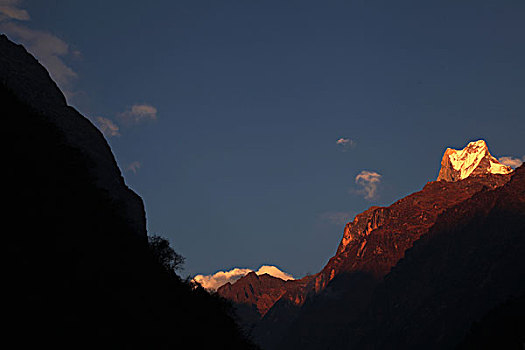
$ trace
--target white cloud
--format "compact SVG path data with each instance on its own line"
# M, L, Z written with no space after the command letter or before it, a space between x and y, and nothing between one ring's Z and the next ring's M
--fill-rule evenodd
M377 198L378 187L381 181L381 175L376 172L372 171L363 170L355 177L355 183L361 188L357 192L364 195L364 199L371 200Z
M21 1L15 0L0 0L0 30L6 33L11 39L23 44L28 51L33 54L48 71L53 79L68 96L68 88L73 79L77 78L77 73L62 60L70 53L68 44L61 39L50 33L43 31L31 29L24 25L17 23L19 21L27 21L31 18L26 10L19 8Z
M229 271L219 271L214 274L210 275L198 275L194 277L194 281L200 283L204 288L214 290L218 289L221 286L229 282L233 283L247 274L253 270L245 268L235 268Z
M135 174L137 173L138 169L140 169L142 165L141 162L137 161L133 161L133 162L127 165L126 167L126 171L130 171L134 173Z
M320 219L334 225L343 225L351 221L353 216L356 214L353 212L324 212L319 215Z
M194 280L203 286L205 289L216 290L220 287L229 282L233 284L233 283L254 270L247 268L234 268L228 271L219 271L211 275L198 275L194 277ZM284 272L274 266L266 265L262 265L256 272L257 275L267 274L285 280L290 280L294 279L292 275Z
M340 146L343 151L345 151L349 149L354 147L356 144L357 143L353 140L348 138L339 138L336 142L336 144Z
M26 21L30 19L29 13L25 10L19 8L20 0L0 0L0 20L13 19L15 20Z
M525 160L525 156L522 157L522 159L510 156L504 156L499 158L498 157L498 161L503 164L509 166L514 169L515 168L519 167Z
M147 120L157 120L157 110L154 106L146 104L135 104L128 110L124 112L119 114L118 116L124 123L129 124L137 124Z
M111 120L107 118L101 117L96 117L96 123L101 132L107 137L120 136L119 129L118 125L117 125Z

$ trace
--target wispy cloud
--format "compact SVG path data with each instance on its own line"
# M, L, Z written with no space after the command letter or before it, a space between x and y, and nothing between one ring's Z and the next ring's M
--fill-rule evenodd
M95 122L99 128L107 138L108 137L120 136L121 129L120 126L129 126L137 124L147 120L157 120L157 110L154 106L146 104L135 104L124 112L117 114L115 120L103 117L96 117ZM131 171L135 172L140 167L140 163ZM118 120L118 123L115 121Z
M14 0L0 0L0 30L6 33L10 38L23 44L29 52L31 52L47 69L53 79L65 93L67 97L71 82L77 77L77 73L64 62L64 58L70 54L69 46L65 41L50 33L39 30L31 29L19 21L29 21L30 17L29 12L19 7L22 1Z
M498 161L503 164L509 166L514 169L515 168L519 167L525 161L525 157L524 155L521 159L516 157L510 156L505 156L498 158Z
M376 172L372 171L363 170L357 175L355 179L355 183L360 187L357 193L364 195L364 199L371 200L376 199L378 195L378 188L381 181L382 175Z
M142 164L142 163L138 161L134 161L132 162L126 166L125 170L133 172L135 175L140 168L141 168Z
M336 143L340 148L342 151L346 151L354 147L355 147L356 143L355 141L349 138L339 138L336 142Z
M151 105L147 104L136 104L131 106L131 108L119 114L118 117L122 122L128 125L134 124L138 124L144 121L151 120L157 120L157 108Z
M0 0L0 20L13 19L15 20L26 21L30 19L30 15L26 10L19 8L20 0Z
M234 268L228 271L219 271L214 274L208 275L198 275L194 277L194 281L195 281L202 285L205 289L216 290L223 285L229 282L233 284L233 283L254 270L247 268ZM294 279L293 276L280 270L277 267L269 265L262 265L256 272L257 275L261 275L266 273L272 276L285 280L289 280Z
M318 215L321 220L334 225L343 225L347 223L352 220L352 218L355 214L355 212L325 212Z
M117 125L111 120L107 118L101 117L97 117L95 118L96 124L102 133L107 137L121 136L120 135L119 130L119 126Z

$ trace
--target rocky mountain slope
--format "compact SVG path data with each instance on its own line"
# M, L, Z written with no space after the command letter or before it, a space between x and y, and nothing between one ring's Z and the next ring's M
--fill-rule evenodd
M109 147L102 135L88 120L66 104L64 97L46 71L22 46L16 45L0 35L0 106L4 129L2 155L6 185L2 194L6 206L3 224L3 291L6 299L1 313L8 322L4 329L4 342L16 348L38 348L43 347L75 349L152 349L185 348L197 344L203 347L229 349L249 349L253 346L245 339L229 314L228 307L217 298L183 280L160 264L148 246L142 199L126 186Z
M337 335L340 327L346 327L348 322L359 322L359 316L364 310L372 293L383 278L403 258L406 251L435 225L439 217L446 211L482 192L493 190L505 184L510 178L506 168L497 168L505 174L492 174L483 163L487 161L495 164L484 142L480 141L469 144L465 151L476 150L476 160L472 161L473 157L464 157L464 161L473 166L465 166L470 172L464 179L455 181L436 181L428 183L422 190L406 197L387 207L373 207L358 216L344 228L343 237L335 255L319 273L295 282L303 285L300 289L291 288L291 284L283 283L278 285L278 290L272 290L272 298L258 291L259 285L234 284L228 287L228 293L221 294L236 302L240 309L246 305L257 304L259 298L265 298L266 304L273 299L274 303L259 321L254 322L252 313L250 323L253 334L264 348L270 348L296 346L315 349L311 344L321 344L319 340L327 341ZM247 288L253 289L255 297L250 300L232 297ZM444 160L451 153L449 148L445 153ZM300 342L288 342L291 338Z
M444 212L427 234L418 241L406 252L405 256L386 277L376 290L358 333L363 336L354 335L350 342L356 348L388 349L392 348L415 349L440 349L453 348L462 342L475 322L481 322L485 314L496 308L498 316L501 323L508 323L508 329L486 329L484 336L487 342L479 348L521 348L525 342L525 311L522 300L525 295L525 188L525 166L516 170L508 183L494 190L486 189ZM514 315L522 310L520 319ZM467 346L472 337L462 345ZM513 309L504 305L511 304Z
M285 281L279 278L271 276L267 274L258 275L254 272L250 272L245 276L238 280L233 285L229 282L218 289L217 294L233 302L236 307L236 313L245 329L251 331L257 326L259 322L274 305L279 300L286 300L294 305L300 305L305 301L301 299L288 300L287 297L292 295L298 298L304 298L307 294L305 290L311 277L306 277L300 280L289 280ZM286 292L288 296L283 296ZM289 292L294 291L294 294Z
M429 230L406 251L403 258L382 279L365 272L351 272L337 275L322 292L308 298L277 342L263 343L267 348L338 349L447 349L462 345L464 349L503 348L501 344L513 344L507 348L520 349L525 339L525 314L522 301L525 290L525 262L522 252L525 242L525 167L515 171L510 182L494 189L485 188L470 198L444 211ZM475 323L493 324L495 320L510 327L481 328L485 331L481 333ZM496 315L483 316L493 309L497 310Z
M295 290L303 288L307 284L308 278L297 280L290 280L286 281L268 274L264 274L259 276L254 272L250 272L239 280L235 282L235 287L229 282L218 289L218 294L239 304L245 304L254 305L258 314L263 317L277 300L281 298L286 291L291 290ZM301 300L294 301L298 304L302 303Z

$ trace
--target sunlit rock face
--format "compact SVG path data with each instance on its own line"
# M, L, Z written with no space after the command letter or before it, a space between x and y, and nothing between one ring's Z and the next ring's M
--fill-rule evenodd
M509 175L499 175L487 174L487 176L471 177L462 181L452 182L433 181L427 184L423 189L404 198L387 207L374 206L355 217L353 221L346 224L341 241L336 253L319 273L297 280L287 282L270 276L265 277L249 274L232 284L229 283L217 290L220 295L238 304L255 306L260 317L264 317L278 300L285 299L295 305L301 306L309 295L320 293L337 276L344 273L365 272L381 279L403 256L405 251L434 224L439 215L445 210L467 199L486 188L493 189L502 185L510 179Z
M448 150L444 158L440 179L445 181L433 181L426 184L423 189L399 200L387 207L372 207L355 217L353 221L346 224L336 253L319 273L290 283L279 282L277 288L268 288L269 284L256 281L241 280L222 289L220 294L236 303L258 307L261 320L257 322L255 313L251 313L250 328L255 324L253 336L265 348L279 348L281 339L310 339L299 347L308 348L306 343L317 344L315 339L329 338L328 326L321 331L313 329L308 325L318 324L319 318L335 320L336 311L344 299L352 314L345 313L345 322L358 322L356 310L364 305L375 285L380 282L403 257L408 249L430 230L444 212L482 192L494 190L508 182L511 176L512 169L501 164L490 154L484 140L470 143L463 151ZM288 348L296 348L298 343L290 343ZM353 304L347 300L356 300ZM262 309L259 304L265 304Z
M477 176L487 174L507 174L512 172L512 168L502 164L490 154L487 144L483 139L469 143L463 150L458 150L447 148L441 162L441 168L437 180L452 181L456 181L464 179L470 176Z
M344 348L353 349L518 349L523 346L525 338L524 326L525 304L525 210L525 166L521 166L508 175L512 177L505 184L494 189L487 188L443 212L426 234L409 249L376 289L366 314ZM454 184L463 183L470 180L499 175L487 175L467 178Z
M241 304L256 308L256 310L261 317L264 316L277 300L281 299L285 293L295 291L305 286L309 278L304 278L300 280L284 280L280 278L272 276L266 273L258 275L253 271L232 284L228 282L217 290L218 294L225 298L235 302L237 304ZM296 304L302 304L303 300L299 297L304 293L300 293L289 300Z
M236 283L236 287L232 289L232 285L229 282L218 289L219 295L239 303L246 304L250 304L256 306L258 312L263 316L278 298L279 299L286 290L284 286L287 282L281 279L273 277L267 274L259 276L254 272L250 272Z
M292 313L283 308L277 315L279 300L261 322L262 345L266 349L318 349L322 348L389 349L435 349L454 348L474 320L511 295L520 295L525 291L522 276L525 265L523 260L524 196L524 167L509 174L486 174L452 182L436 181L428 183L422 190L400 200L388 207L373 207L358 216L346 226L343 238L336 254L309 284L308 295L301 308ZM285 318L293 319L286 330L280 330ZM462 298L461 311L458 311L457 298ZM269 342L276 335L281 337L275 342ZM433 308L432 312L420 311ZM414 251L419 251L415 260ZM403 278L398 276L403 269ZM411 275L417 270L418 276Z
M389 272L392 267L402 258L406 250L432 226L443 211L471 197L477 193L486 189L494 189L504 184L510 179L510 175L488 173L484 176L472 176L460 181L449 182L439 181L430 182L420 191L399 200L388 207L372 207L366 211L356 216L354 220L346 225L341 241L336 254L319 274L315 276L315 289L317 293L324 289L333 278L342 273L365 272L380 278Z

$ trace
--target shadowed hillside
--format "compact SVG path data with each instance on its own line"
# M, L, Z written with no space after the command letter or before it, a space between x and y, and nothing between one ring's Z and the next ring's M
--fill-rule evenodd
M468 334L462 348L480 348L473 345L482 343L481 339L486 339L485 348L521 348L525 342L524 312L522 299L525 294L525 195L525 167L521 166L514 172L510 181L501 187L493 190L487 189L443 213L427 235L423 236L387 276L377 289L367 313L363 318L359 330L350 341L356 348L385 349L399 348L408 349L443 349L457 347ZM480 327L486 327L497 319L500 325L507 324L508 328L495 327L485 334L479 331ZM512 304L515 308L509 307L506 303Z
M484 187L471 197L446 210L438 216L433 226L405 252L404 256L383 279L375 279L371 273L345 273L337 275L320 294L310 297L296 313L295 319L281 335L281 340L276 344L261 343L267 349L451 349L458 346L462 349L521 349L525 339L525 321L523 305L525 286L525 171L523 166L513 173L511 179L500 187ZM470 184L464 180L459 186Z
M62 348L165 349L194 347L198 348L239 349L252 348L230 316L229 306L221 299L181 279L173 272L163 267L148 246L145 225L145 217L141 199L125 185L111 152L101 133L86 119L66 104L64 98L43 67L21 47L0 36L0 102L4 127L3 160L7 179L4 190L7 207L4 231L5 276L3 286L7 296L2 314L7 323L4 333L15 348L44 347Z

